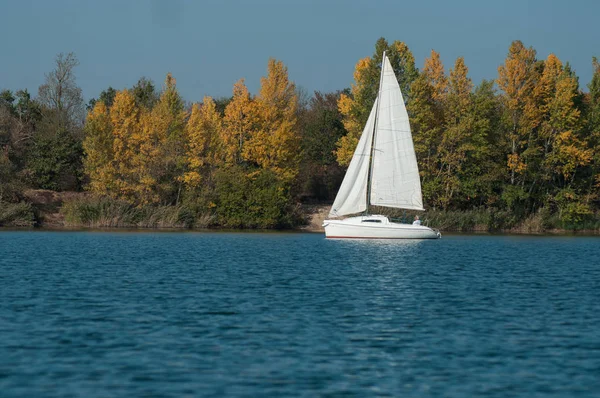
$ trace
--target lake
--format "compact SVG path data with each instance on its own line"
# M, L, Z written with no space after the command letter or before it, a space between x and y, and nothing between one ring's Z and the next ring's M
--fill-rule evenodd
M329 241L318 233L90 232L0 231L0 396L5 397L117 397L148 396L165 397L208 396L287 397L342 396L473 397L600 396L600 237L451 235L432 241Z

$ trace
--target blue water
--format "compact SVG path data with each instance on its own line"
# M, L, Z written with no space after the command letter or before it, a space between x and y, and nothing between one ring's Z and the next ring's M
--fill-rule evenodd
M233 233L28 232L0 231L0 396L5 397L101 397L270 396L537 397L600 396L600 237L445 236L439 241L329 241L319 234Z

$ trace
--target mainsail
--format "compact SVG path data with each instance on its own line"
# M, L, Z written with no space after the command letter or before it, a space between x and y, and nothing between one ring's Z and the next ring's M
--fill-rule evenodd
M400 88L388 58L384 55L382 65L381 86L365 127L329 215L335 217L359 213L366 210L369 204L388 207L416 210L423 210L421 188L417 163L413 145L408 116ZM369 203L367 203L367 192L369 184L369 169L371 169L371 183Z
M384 57L382 68L382 86L379 93L380 100L375 129L371 188L370 203L374 205L414 210L424 210L423 206L420 179L410 128L408 116L400 88L392 67L387 57Z

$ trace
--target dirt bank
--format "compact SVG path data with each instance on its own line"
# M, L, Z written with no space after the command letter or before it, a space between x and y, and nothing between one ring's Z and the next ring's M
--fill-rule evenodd
M314 232L324 232L324 228L322 226L323 221L327 218L331 205L303 205L303 211L306 216L308 221L307 225L301 227L300 229L305 231Z

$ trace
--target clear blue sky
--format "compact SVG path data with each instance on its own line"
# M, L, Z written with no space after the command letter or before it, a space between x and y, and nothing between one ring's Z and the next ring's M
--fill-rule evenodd
M559 1L551 0L452 1L350 0L207 0L199 1L169 0L109 0L95 1L73 0L0 0L0 89L28 89L35 95L47 72L53 69L56 53L75 52L80 62L75 75L86 99L96 96L109 86L120 89L132 86L142 75L150 78L160 87L167 72L173 73L184 99L199 102L205 94L215 97L231 95L233 83L243 77L252 93L256 93L270 57L283 61L288 68L290 78L310 93L314 91L330 92L350 86L354 67L358 59L373 54L375 42L380 37L407 42L420 69L432 48L439 52L447 69L451 67L458 56L463 56L476 85L483 79L494 79L512 41L518 39L537 50L540 59L553 52L564 62L569 61L580 78L580 85L586 90L592 74L591 56L600 56L600 32L597 21L600 11L600 1L588 0Z

